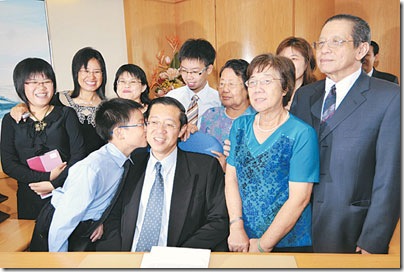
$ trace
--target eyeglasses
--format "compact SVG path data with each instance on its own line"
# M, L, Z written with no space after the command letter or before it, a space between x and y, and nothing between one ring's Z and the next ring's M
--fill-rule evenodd
M313 45L314 49L322 49L326 43L329 48L336 48L341 46L345 43L349 42L353 42L353 40L346 40L334 38L330 40L324 41L313 42Z
M124 128L139 127L144 127L145 125L145 123L138 123L140 124L126 125L119 126L116 128ZM110 133L112 136L113 132L113 131L111 131Z
M118 126L118 128L123 128L138 127L143 127L146 125L143 123L138 123L140 124L126 125Z
M220 82L219 83L219 88L222 89L227 85L228 87L228 89L233 90L239 86L244 84L243 83L237 82L228 82L222 81Z
M165 129L174 130L177 128L177 125L173 123L169 122L164 122L152 120L153 121L150 121L146 122L147 126L153 129L157 129L157 128L161 127Z
M124 85L124 86L128 85L132 87L137 86L139 84L141 84L141 81L137 80L128 80L128 81L121 79L120 78L117 82L118 85Z
M92 74L97 77L101 76L102 74L102 70L100 69L89 71L91 70L84 69L80 69L79 72L84 76L90 76L90 74Z
M188 71L183 68L179 68L179 70L178 70L182 77L184 77L188 75L188 74L192 74L190 75L194 77L199 76L201 76L208 68L208 66L206 66L206 67L202 69L202 70L198 72L199 71Z
M282 79L270 78L266 78L258 80L256 79L252 79L248 80L245 82L246 86L250 88L254 88L258 86L258 84L265 85L263 86L269 85L275 80L280 80Z
M26 81L25 84L31 87L37 87L38 85L43 84L45 86L49 86L53 85L53 81L52 80L48 80L40 81L33 80L31 81Z

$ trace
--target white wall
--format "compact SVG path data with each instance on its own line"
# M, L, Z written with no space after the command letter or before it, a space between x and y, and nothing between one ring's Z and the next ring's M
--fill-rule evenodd
M78 50L86 46L90 46L100 51L105 60L107 69L107 89L106 94L108 98L116 96L112 86L116 70L123 64L127 63L127 54L124 13L123 4L123 0L46 0L47 7L52 55L52 63L57 77L58 91L73 89L73 82L71 72L71 62L74 55Z

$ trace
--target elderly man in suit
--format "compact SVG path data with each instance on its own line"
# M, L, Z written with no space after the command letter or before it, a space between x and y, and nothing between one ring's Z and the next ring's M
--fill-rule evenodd
M367 76L361 69L361 60L368 52L370 40L370 27L364 20L355 16L340 13L328 19L323 26L319 39L314 45L320 70L327 75L326 79L303 87L297 93L292 105L291 112L313 126L318 131L320 150L320 182L313 187L313 246L315 252L378 253L388 253L388 246L400 214L400 92L397 84Z
M210 249L214 251L228 251L227 240L229 229L228 217L224 192L224 174L220 165L216 159L207 155L185 152L177 148L177 141L186 130L187 119L184 107L176 99L169 97L163 97L152 100L146 113L147 123L147 140L151 148L149 153L141 152L135 152L132 157L136 163L129 171L125 185L119 198L104 226L104 236L97 246L98 251L136 251L145 252L150 251L152 246L168 246Z
M379 52L379 46L376 42L372 40L370 44L369 50L368 52L365 56L363 60L362 69L370 76L371 76L389 81L393 82L398 84L398 80L397 76L394 75L389 73L379 71L374 68L374 63L378 60Z

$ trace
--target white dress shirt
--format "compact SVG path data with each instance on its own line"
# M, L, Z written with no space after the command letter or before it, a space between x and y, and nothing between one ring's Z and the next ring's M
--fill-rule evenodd
M176 98L184 107L186 111L191 102L192 97L196 94L199 98L198 103L198 128L199 130L202 116L207 109L221 106L221 102L220 100L218 91L214 89L209 86L208 81L203 89L196 93L190 89L187 85L173 90L167 93L166 96Z
M69 169L68 176L63 186L52 191L53 195L50 203L55 207L55 211L52 220L49 231L48 243L50 252L68 251L68 238L81 221L100 219L103 213L111 202L121 180L124 169L123 165L128 158L112 143L108 143L99 149L93 152L84 159L78 162Z
M335 108L336 110L341 103L360 75L362 71L361 67L360 69L336 83L331 80L331 79L327 77L325 83L325 95L323 101L323 107L326 98L331 88L335 83L336 87L336 104Z
M169 219L171 202L171 198L173 189L174 177L176 167L177 157L177 147L169 156L168 156L161 161L160 162L162 166L161 173L163 178L164 186L164 204L162 216L162 220L159 239L158 246L167 246L168 228ZM141 231L145 215L146 208L152 187L155 180L155 165L158 160L154 157L151 149L149 160L147 164L143 186L140 201L138 214L135 232L131 251L135 252Z
M370 77L372 77L374 69L373 67L370 72L366 74Z

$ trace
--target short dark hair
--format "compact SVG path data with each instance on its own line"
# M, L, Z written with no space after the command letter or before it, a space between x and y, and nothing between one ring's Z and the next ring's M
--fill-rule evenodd
M370 44L370 46L374 47L373 48L373 52L375 56L376 55L379 53L379 46L376 42L372 40Z
M51 80L53 83L54 92L53 95L55 94L57 85L56 84L56 77L53 69L51 65L46 61L42 59L38 58L26 58L18 63L14 69L13 74L13 80L15 89L20 99L29 106L28 100L25 93L25 84L26 80L30 78L33 75L40 74Z
M326 20L326 21L323 26L329 22L331 21L338 20L345 20L349 21L353 23L352 33L351 33L353 40L354 47L357 48L362 42L366 42L370 44L371 40L371 31L369 26L367 22L361 18L350 14L339 14L333 16Z
M127 64L123 65L118 69L116 73L115 78L113 85L113 90L114 88L115 93L117 93L117 82L119 77L122 73L127 72L132 76L135 77L140 80L142 85L146 85L146 87L145 91L141 93L140 99L143 104L148 105L149 105L151 101L149 97L149 87L146 75L143 69L140 67L136 65L132 64Z
M181 62L185 59L195 59L200 60L204 62L205 66L212 65L213 65L216 56L216 52L212 45L207 40L203 39L188 39L181 47L178 55L180 63Z
M99 97L103 100L105 99L105 88L107 80L106 64L103 57L100 52L90 47L85 47L76 52L73 58L72 63L72 73L74 85L73 91L71 95L72 98L78 97L80 90L80 86L78 80L78 73L82 66L87 69L88 62L92 59L96 59L99 63L101 67L102 75L102 81L101 85L96 92Z
M267 54L262 54L257 56L253 59L248 67L247 72L248 78L250 78L253 72L257 69L257 72L261 72L270 67L279 72L280 76L282 89L286 91L286 95L283 98L282 102L285 107L288 103L294 90L295 84L295 67L292 61L288 58L281 56L274 55L270 53Z
M142 105L132 100L121 98L114 98L109 100L104 101L100 104L95 116L96 131L101 138L107 141L112 139L112 135L111 133L115 127L127 124L130 120L131 114L135 109L142 110Z
M145 118L148 119L151 110L153 106L154 105L159 104L168 105L176 107L180 110L180 116L179 120L181 129L185 124L189 123L186 115L184 106L176 99L171 97L165 96L163 97L159 97L152 100L147 110L144 114Z
M246 60L242 59L231 59L227 61L220 70L219 75L219 77L221 77L223 70L227 68L232 69L235 74L240 77L241 77L245 90L246 88L245 83L247 80L248 79L247 74L247 69L249 64Z

